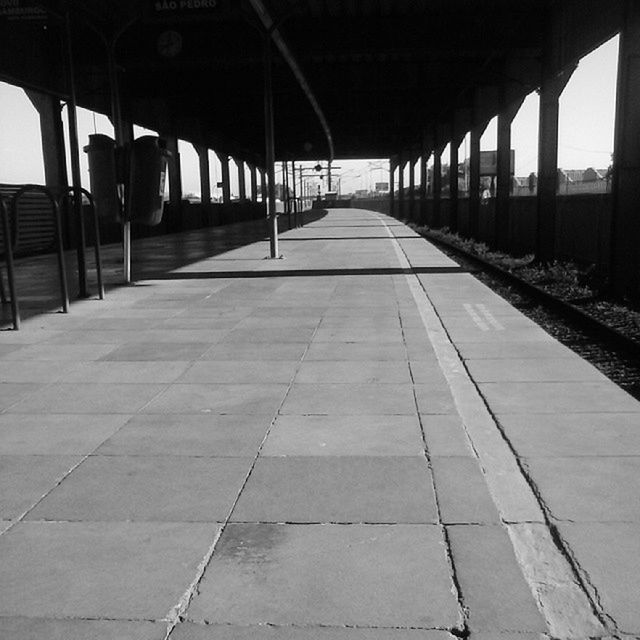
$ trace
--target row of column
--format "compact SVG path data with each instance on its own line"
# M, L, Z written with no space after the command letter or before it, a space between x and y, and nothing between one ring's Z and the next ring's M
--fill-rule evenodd
M625 13L620 36L620 44L611 207L611 225L606 243L610 246L608 263L600 266L608 273L612 291L618 295L638 299L640 295L640 214L638 210L638 195L640 191L640 117L637 106L640 102L640 3L630 1L625 4ZM441 227L442 153L450 142L449 227L455 231L458 225L458 147L466 135L470 133L469 215L468 234L477 238L481 203L480 182L480 139L490 120L476 121L471 117L471 128L460 128L455 121L449 130L438 127L424 135L421 148L406 150L391 159L390 170L392 209L399 217L423 222L429 190L430 224ZM536 258L542 262L548 262L556 258L557 217L559 98L577 65L570 65L559 72L553 65L551 47L543 60L542 81L540 89L537 202ZM511 184L511 126L524 98L506 100L504 91L497 90L498 104L502 105L498 113L494 243L500 249L509 249L509 211ZM415 200L415 165L420 161L419 201ZM427 162L433 155L433 181L427 186ZM409 165L409 197L405 198L404 172ZM395 170L398 170L398 203L394 202Z
M230 160L233 159L237 166L239 199L244 200L249 199L256 202L259 194L258 185L258 175L259 173L261 188L260 193L263 201L266 182L265 170L255 165L236 158L232 158L226 154L215 152L221 166L221 177L220 184L222 191L222 199L223 203L231 202ZM208 148L193 144L198 155L201 187L201 203L206 204L211 204L210 164ZM250 181L249 186L249 195L247 199L247 191L245 165L249 168Z
M63 124L61 118L59 99L54 96L30 90L24 90L39 114L46 185L55 186L68 184ZM240 201L248 199L258 201L258 173L263 192L266 181L264 169L245 161L233 158L237 166ZM169 161L169 191L172 204L179 204L182 199L182 182L180 156L177 136L163 136L167 143L167 147L171 154ZM199 168L201 188L201 203L211 204L211 194L209 149L204 146L193 144L199 158ZM223 202L227 203L231 201L230 156L216 152L222 168L221 183ZM133 140L133 125L127 122L125 134L129 141ZM245 164L249 167L250 179L248 195L245 174Z

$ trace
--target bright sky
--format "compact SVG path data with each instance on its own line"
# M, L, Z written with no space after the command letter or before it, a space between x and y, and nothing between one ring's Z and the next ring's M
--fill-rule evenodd
M560 106L559 166L565 169L605 168L609 165L613 148L613 138L618 41L615 37L584 58L563 92ZM0 182L9 183L44 182L44 176L38 118L37 113L21 89L0 82ZM512 131L512 146L516 152L516 175L525 176L537 169L537 146L538 96L534 91L525 101L513 124ZM388 171L380 160L338 161L341 191L345 193L359 189L370 189L377 182L388 181ZM192 146L181 141L180 151L183 174L183 193L200 193L198 158ZM96 132L113 136L113 129L108 118L79 108L78 121L80 146L87 145L89 134ZM496 123L494 118L483 136L480 147L484 150L496 149ZM220 165L212 152L210 158L212 192L217 193L215 186L220 178ZM85 153L81 152L83 186L88 187L88 173ZM231 164L232 193L237 194L237 169ZM464 159L467 146L463 143L460 150L460 160ZM150 133L136 126L135 136ZM62 117L66 124L66 113Z

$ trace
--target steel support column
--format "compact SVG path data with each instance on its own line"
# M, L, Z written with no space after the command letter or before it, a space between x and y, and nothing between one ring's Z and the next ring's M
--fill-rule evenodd
M434 158L433 171L433 201L432 226L438 229L441 225L441 202L442 180L442 162L441 158L444 147L436 146L433 153Z
M459 152L459 141L455 138L450 141L449 182L449 194L450 198L449 207L449 226L452 232L456 232L458 228L458 174Z
M548 70L543 76L540 92L538 163L537 218L536 257L540 262L548 262L554 259L555 253L557 201L556 200L558 178L557 155L558 157L559 98L575 67L565 70L562 74Z
M612 290L616 295L636 300L640 298L640 217L638 209L638 194L640 190L640 113L638 109L640 98L640 5L634 0L627 0L623 27L620 36L613 180L613 201L611 247L611 278Z
M410 221L414 221L415 193L415 166L417 158L416 159L411 152L408 160L409 176L409 182L407 216Z
M251 199L254 203L258 201L257 172L257 170L255 165L247 163L249 167L250 171L250 189Z
M481 195L480 168L480 146L481 138L488 125L488 121L483 123L474 125L471 129L470 134L470 163L469 186L469 233L471 237L477 239L479 231L479 222Z
M45 179L46 186L53 187L68 187L68 177L65 159L66 155L64 137L64 127L62 122L60 101L58 97L28 89L24 89L25 93L37 111L39 116Z
M509 209L512 180L511 151L511 125L525 98L521 98L515 102L504 105L498 116L497 127L497 170L496 209L494 235L494 239L498 249L507 249L509 245Z
M168 159L169 177L169 200L174 218L181 227L182 219L181 205L182 203L182 181L180 156L177 137L174 135L165 136L167 143L167 149L171 154Z
M405 162L403 158L403 154L399 152L398 157L398 218L404 221L405 209L404 186L404 168Z
M204 146L193 144L194 148L198 154L201 191L201 203L207 205L211 203L211 195L210 172L208 149Z
M222 199L222 202L226 204L231 202L230 172L229 163L229 157L227 154L223 154L216 152L218 158L221 166Z
M424 141L420 157L420 178L419 201L419 207L418 224L425 224L425 213L427 193L428 172L427 168L428 160L430 154L425 143Z
M245 167L243 159L237 159L233 158L237 166L238 180L239 198L240 202L246 200L246 190Z
M79 290L78 297L86 299L89 295L87 284L87 271L85 249L85 226L82 208L82 200L80 196L82 186L80 164L77 119L77 102L70 13L68 8L65 15L66 55L66 74L70 98L67 104L67 109L69 136L69 151L71 163L72 182L74 189L75 196L72 201L77 232L76 245Z
M391 157L389 160L389 192L390 196L389 211L391 216L395 217L395 210L394 212L395 204L395 170L396 164Z

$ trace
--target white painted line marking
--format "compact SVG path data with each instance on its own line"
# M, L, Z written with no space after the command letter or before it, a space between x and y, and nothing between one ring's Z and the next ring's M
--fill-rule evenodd
M505 328L493 315L487 308L485 304L478 303L476 306L481 312L485 318L495 329L500 330L505 330Z
M551 636L564 640L579 640L606 635L606 631L594 613L592 604L577 581L572 568L555 544L538 502L520 469L515 456L506 443L475 385L470 378L458 353L448 336L429 298L415 274L406 274L406 279L442 370L448 383L467 436L477 456L492 498L508 531L516 556L538 606L546 621ZM402 269L410 269L410 265L397 239L385 223Z
M489 327L480 317L476 312L471 304L467 303L464 303L463 306L476 325L483 331L490 331Z

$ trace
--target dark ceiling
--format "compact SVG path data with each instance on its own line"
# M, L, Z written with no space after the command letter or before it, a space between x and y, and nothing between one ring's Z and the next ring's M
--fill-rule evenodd
M540 85L544 48L553 36L552 17L561 9L565 16L580 16L586 36L568 47L563 64L595 47L615 29L615 21L589 19L590 1L525 0L261 0L303 72L330 126L337 157L387 157L418 144L438 126L451 126L455 116L486 118L496 113L501 100L522 97ZM70 13L78 104L105 113L111 112L106 47L119 34L115 46L125 114L136 123L257 162L264 156L263 97L263 27L250 0L47 0L48 17L29 20L0 17L0 78L65 96L68 92L64 61L64 18L67 6ZM274 52L274 104L277 157L316 158L328 157L327 141L319 120L285 60ZM490 98L484 104L477 99L483 89ZM25 5L35 5L31 0L15 0Z

